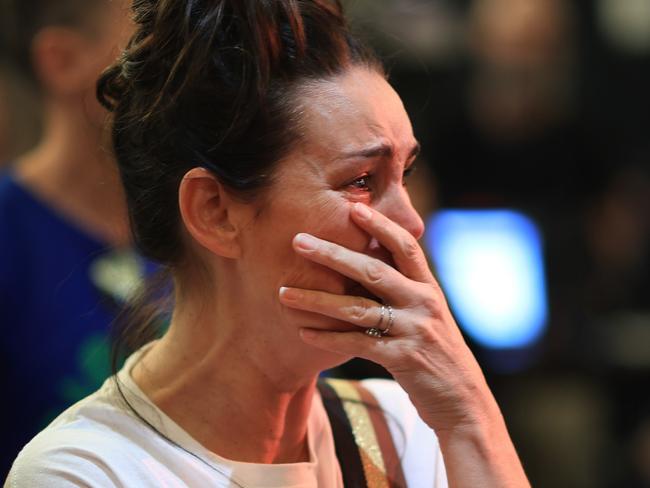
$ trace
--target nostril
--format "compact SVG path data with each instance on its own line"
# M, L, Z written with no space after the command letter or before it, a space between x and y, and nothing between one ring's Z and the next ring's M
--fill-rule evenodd
M405 215L403 219L399 224L406 230L417 240L418 240L423 236L425 227L422 219L417 211L411 208L407 215Z

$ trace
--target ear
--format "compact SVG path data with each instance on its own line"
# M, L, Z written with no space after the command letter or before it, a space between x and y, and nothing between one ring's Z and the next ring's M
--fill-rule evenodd
M32 60L35 72L45 90L55 95L65 96L82 92L92 85L92 76L98 70L92 65L97 62L91 54L88 38L84 37L82 33L63 27L46 27L37 34L32 43Z
M185 174L180 184L179 193L179 204L181 217L188 232L196 242L216 255L228 258L238 258L241 253L239 241L239 217L243 206L238 202L234 201L216 177L206 169L200 168L193 168Z

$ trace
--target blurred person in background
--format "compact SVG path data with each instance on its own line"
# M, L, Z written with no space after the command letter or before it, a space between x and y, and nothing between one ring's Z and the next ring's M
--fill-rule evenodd
M41 109L38 94L32 83L25 82L24 78L14 67L9 65L6 61L7 54L4 50L5 46L3 42L0 46L0 171L18 155L22 154L34 146L39 139L41 128Z
M104 0L2 0L0 14L2 46L9 65L37 88L43 108L43 129L41 141L29 152L19 157L0 178L0 324L2 331L0 342L0 386L6 397L0 430L3 434L0 469L4 475L21 447L41 428L67 406L98 386L109 372L106 336L126 284L140 273L139 263L128 253L129 237L124 199L114 161L102 147L103 123L107 115L95 99L95 82L101 71L115 59L118 44L128 36L127 10L121 2Z
M442 129L434 134L435 168L441 180L446 182L442 194L442 204L448 206L481 206L516 205L532 211L545 207L562 208L590 183L587 178L595 171L594 160L576 152L589 134L580 134L576 123L575 102L576 79L575 66L575 24L572 3L559 0L475 0L468 11L467 28L467 61L454 112L443 114L437 125Z

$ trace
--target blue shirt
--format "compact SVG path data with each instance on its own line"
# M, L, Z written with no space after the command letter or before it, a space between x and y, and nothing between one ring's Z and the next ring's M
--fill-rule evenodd
M0 423L0 476L4 478L13 460L23 446L65 408L98 388L110 372L108 330L120 307L120 283L112 291L111 282L120 282L120 274L111 274L115 262L125 263L124 252L118 252L68 221L26 189L10 173L0 177L0 346L0 389L4 398L2 419ZM134 259L141 267L136 272L143 274L149 265Z

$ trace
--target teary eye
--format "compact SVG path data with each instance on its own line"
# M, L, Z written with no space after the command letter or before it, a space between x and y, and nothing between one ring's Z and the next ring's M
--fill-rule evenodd
M348 185L356 189L367 191L370 191L371 175L369 174L365 174L350 182Z

